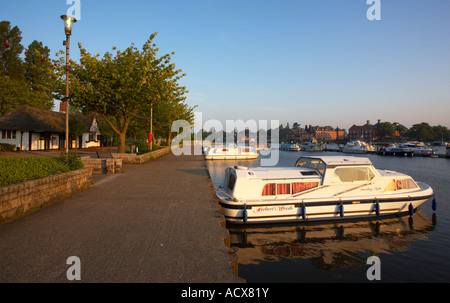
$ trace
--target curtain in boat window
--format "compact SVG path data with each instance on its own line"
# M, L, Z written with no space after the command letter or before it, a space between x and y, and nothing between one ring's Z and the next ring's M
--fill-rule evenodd
M270 184L266 184L263 189L262 196L276 195L276 184L274 183L268 183Z
M318 182L295 182L297 183L292 183L292 194L293 194L310 189L318 186Z
M290 184L288 183L284 184L277 184L277 195L291 194L290 193Z
M417 188L417 186L412 179L405 179L401 180L392 180L387 186L384 191L392 191L406 189L410 189Z
M411 180L413 179L405 179L403 180L395 180L396 188L397 190L404 189L408 189L415 188L417 187L413 181Z

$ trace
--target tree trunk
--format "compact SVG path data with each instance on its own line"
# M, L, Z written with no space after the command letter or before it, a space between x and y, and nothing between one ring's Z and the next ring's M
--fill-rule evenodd
M167 146L171 146L171 138L172 132L170 128L169 128L167 136Z
M125 131L119 134L118 137L118 153L125 153L126 141L125 143L126 137L126 129Z

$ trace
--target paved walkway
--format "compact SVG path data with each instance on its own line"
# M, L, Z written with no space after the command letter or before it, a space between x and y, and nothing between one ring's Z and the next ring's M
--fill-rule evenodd
M0 226L0 282L67 282L66 273L71 266L65 263L70 256L78 256L81 262L81 282L244 282L232 274L229 262L236 258L225 245L223 240L228 232L218 224L217 207L214 203L204 161L202 156L175 156L170 154L141 165L125 165L123 173L96 179L94 186L42 209Z

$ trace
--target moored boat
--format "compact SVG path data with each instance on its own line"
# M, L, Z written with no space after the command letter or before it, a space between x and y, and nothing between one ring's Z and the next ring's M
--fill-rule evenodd
M401 146L400 146L396 144L391 144L384 146L378 150L377 154L380 155L394 156L401 157L411 157L414 155L414 151L411 147Z
M325 220L349 219L374 217L407 213L411 214L420 205L433 196L433 190L429 185L414 181L412 177L393 171L376 169L368 158L354 157L316 156L318 157L300 157L297 161L295 167L288 167L252 168L235 166L226 168L222 186L215 190L222 207L223 213L228 223L241 224Z
M206 149L204 152L204 156L206 160L216 160L239 159L244 160L253 159L257 159L259 155L255 147L247 147L225 146L217 146Z
M428 147L422 142L409 142L400 144L399 143L399 147L407 148L411 150L412 150L414 156L432 156L434 153L432 149Z
M346 144L343 148L342 152L347 153L352 153L363 154L371 152L375 151L374 150L373 146L370 145L365 142L357 140L353 141L351 141Z
M322 151L322 146L320 146L317 142L311 141L309 142L302 142L300 145L301 150L304 151L314 152L317 151Z

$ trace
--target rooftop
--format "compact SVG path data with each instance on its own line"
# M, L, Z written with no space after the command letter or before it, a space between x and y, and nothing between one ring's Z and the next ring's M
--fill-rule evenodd
M312 156L308 157L300 157L303 158L321 159L326 165L372 165L372 163L369 159L364 157L346 156Z

